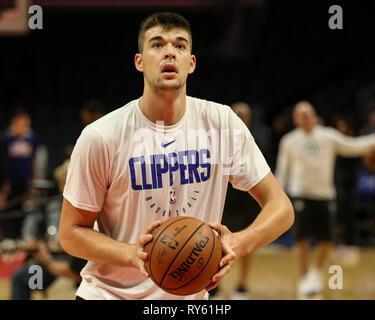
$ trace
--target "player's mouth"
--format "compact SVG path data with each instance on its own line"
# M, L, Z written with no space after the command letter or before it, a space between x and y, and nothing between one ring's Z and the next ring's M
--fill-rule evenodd
M161 71L167 78L171 78L175 76L178 72L177 67L173 64L166 63L162 68Z

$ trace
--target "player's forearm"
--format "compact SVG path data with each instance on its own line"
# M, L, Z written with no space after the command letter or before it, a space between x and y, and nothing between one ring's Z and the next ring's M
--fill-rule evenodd
M234 251L240 256L246 255L252 252L258 248L262 247L272 242L288 230L292 225L294 221L294 213L293 208L289 200L285 195L280 199L274 199L267 202L262 209L255 221L247 228L235 234L236 243L233 246Z
M137 246L117 241L102 233L96 231L90 228L84 227L76 226L72 228L62 236L60 234L60 241L65 251L71 255L87 260L99 263L126 266L136 266L134 257L136 256Z

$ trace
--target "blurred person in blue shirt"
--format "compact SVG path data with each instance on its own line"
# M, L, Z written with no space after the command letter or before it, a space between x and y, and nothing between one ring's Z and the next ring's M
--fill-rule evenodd
M8 209L12 209L16 210L21 208L23 198L28 192L33 190L31 184L34 174L34 163L37 150L40 144L38 135L31 129L31 116L25 109L17 109L11 117L10 126L1 134L0 141L2 149L3 158L3 177L0 188L0 210ZM0 228L0 237L6 237L15 238L19 235L21 222L19 218L5 221Z

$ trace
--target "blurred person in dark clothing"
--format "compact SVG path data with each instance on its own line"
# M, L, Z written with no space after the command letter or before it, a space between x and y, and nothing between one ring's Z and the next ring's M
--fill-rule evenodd
M43 276L42 284L43 290L47 289L57 278L62 276L72 279L77 287L81 281L80 272L86 263L88 261L71 256L62 251L59 243L53 239L48 245L43 242L39 242L32 255L32 258L24 265L16 270L12 275L11 288L11 300L30 300L32 290L29 284L30 277L34 274L28 272L31 265L38 265L42 268Z
M36 227L31 225L27 228L35 231L33 232L28 232L28 237L25 241L25 246L23 249L30 253L31 255L26 264L16 270L12 275L12 285L11 300L30 300L32 291L29 285L29 280L32 275L28 272L31 265L40 265L43 273L43 291L52 284L58 277L63 276L72 279L78 288L81 281L80 272L87 261L76 257L71 256L62 250L58 233L51 237L46 236L47 242L38 240L38 232L35 232ZM66 146L65 150L67 158L63 163L54 170L54 176L57 182L60 194L62 194L65 185L67 170L72 149ZM57 223L61 211L62 197L59 201L59 207L54 211L58 214ZM58 230L59 226L56 222L53 226ZM38 223L34 219L33 223Z
M31 185L31 182L34 176L34 163L37 150L40 144L38 135L31 129L31 118L29 113L23 109L17 109L12 116L9 128L2 134L0 140L4 155L3 162L4 166L3 170L4 174L3 180L0 187L0 210L5 208L12 198L16 204L12 209L17 209L21 208L22 201L28 192L35 192ZM18 238L20 234L20 227L22 222L22 218L16 218L3 223L0 230L1 234L0 237Z
M375 148L373 148L364 158L359 168L357 184L357 194L358 198L357 207L357 214L362 226L361 231L361 244L366 245L375 245L375 231L373 227L375 219ZM375 133L375 110L372 110L368 116L368 124L361 130L360 134L368 134Z
M359 262L359 248L357 247L359 244L359 229L358 218L356 214L356 207L357 199L356 188L358 172L361 160L360 158L347 158L338 156L336 161L335 172L335 180L337 195L336 201L337 205L337 233L336 235L339 245L335 251L336 258L340 259L344 264L355 264ZM345 117L339 117L335 124L336 128L343 134L351 137L356 135L356 130L355 125Z

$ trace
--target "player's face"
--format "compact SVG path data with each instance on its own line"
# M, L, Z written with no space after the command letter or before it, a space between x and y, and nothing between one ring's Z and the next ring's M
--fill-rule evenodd
M177 28L166 30L160 26L156 26L147 30L145 34L143 52L139 53L135 56L135 63L137 70L144 73L145 87L150 87L154 90L174 90L186 87L186 80L188 75L194 71L196 63L196 57L190 53L190 38L188 32L183 29Z

